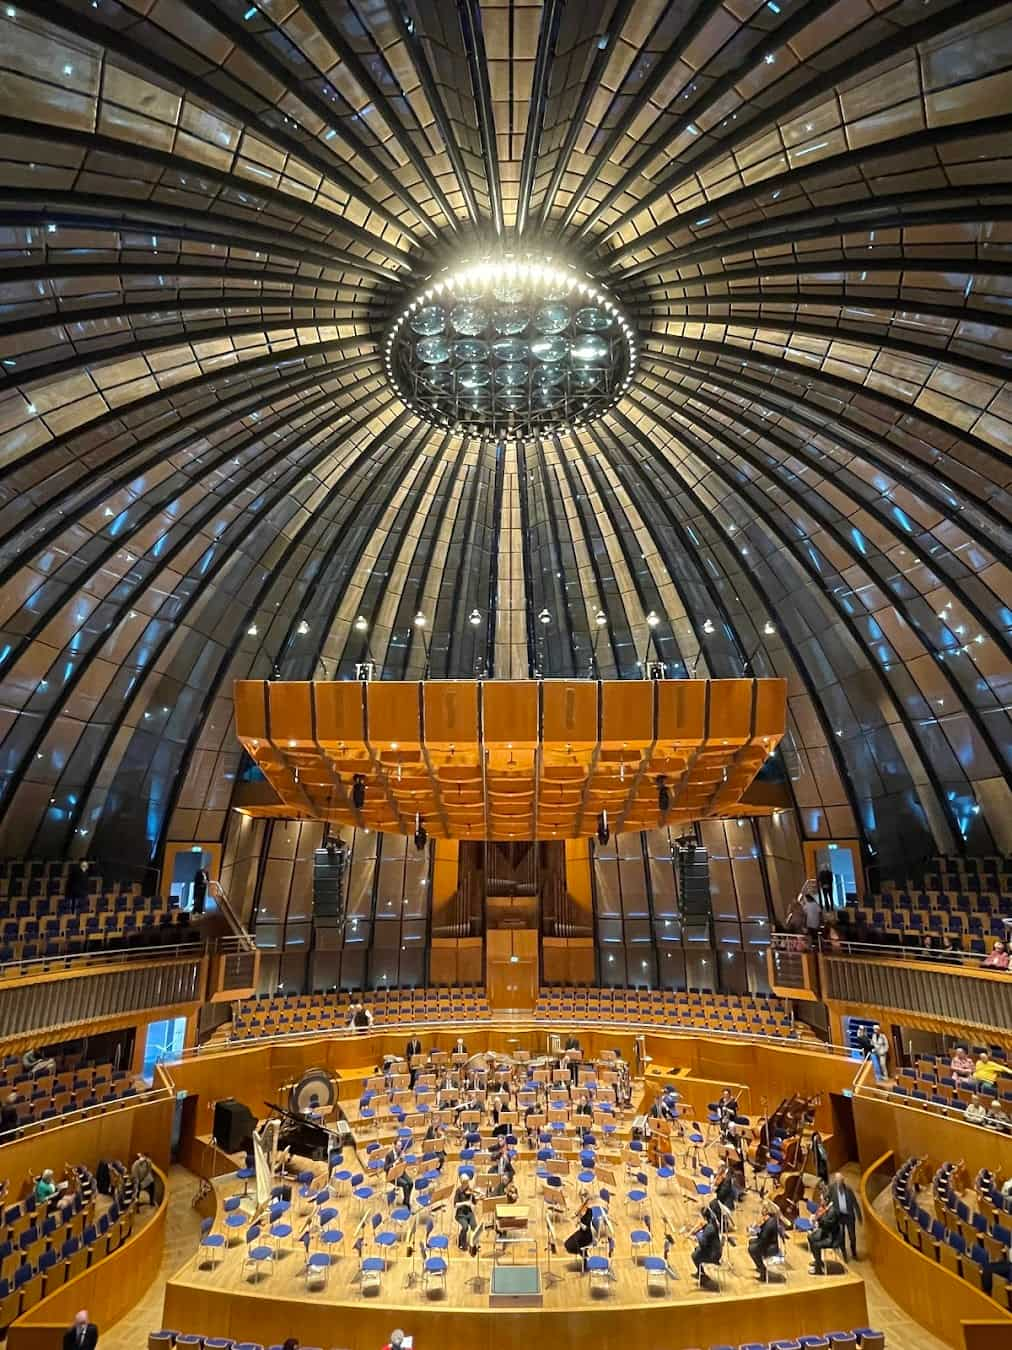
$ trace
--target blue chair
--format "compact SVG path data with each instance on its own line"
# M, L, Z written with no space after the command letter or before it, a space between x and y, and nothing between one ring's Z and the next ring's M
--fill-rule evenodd
M200 1240L200 1249L202 1254L206 1254L197 1264L206 1264L212 1269L222 1261L227 1239L222 1233L208 1232Z
M332 1263L332 1258L328 1252L315 1252L308 1256L305 1267L305 1276L307 1288L314 1279L318 1278L324 1288L329 1280L329 1274Z

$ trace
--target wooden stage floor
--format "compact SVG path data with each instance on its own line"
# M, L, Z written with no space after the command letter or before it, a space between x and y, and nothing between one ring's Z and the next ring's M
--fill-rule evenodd
M420 1241L409 1258L404 1238L390 1252L378 1293L364 1294L351 1240L359 1222L376 1208L376 1202L338 1196L334 1201L345 1238L324 1285L306 1288L304 1247L289 1238L277 1242L277 1259L259 1276L243 1271L244 1237L211 1269L195 1253L167 1283L163 1325L183 1331L196 1330L267 1345L296 1334L304 1344L370 1350L385 1342L393 1325L417 1334L426 1350L461 1350L502 1344L502 1316L510 1318L509 1336L550 1337L553 1347L584 1345L591 1336L596 1350L653 1350L661 1342L672 1347L786 1337L868 1325L863 1281L834 1259L825 1277L808 1274L809 1252L800 1234L787 1235L787 1266L773 1265L770 1285L760 1285L747 1252L748 1228L758 1217L759 1197L751 1190L735 1211L735 1246L727 1249L719 1289L698 1289L690 1259L693 1240L683 1229L697 1218L701 1201L690 1201L674 1186L665 1194L651 1173L647 1211L654 1239L651 1250L661 1256L665 1226L677 1236L668 1261L675 1274L663 1292L648 1293L646 1272L632 1253L630 1232L643 1226L643 1207L626 1206L624 1174L609 1208L614 1235L610 1280L596 1288L562 1246L578 1202L576 1177L565 1181L568 1218L556 1220L557 1254L549 1254L540 1182L535 1182L533 1157L516 1160L520 1202L529 1206L536 1255L518 1244L504 1258L538 1265L542 1292L541 1307L490 1306L493 1234L484 1232L479 1259L458 1251L451 1204L435 1216L434 1232L449 1236L447 1284L423 1285ZM218 1204L238 1186L228 1177L221 1182ZM458 1162L447 1158L445 1176L455 1182ZM295 1235L305 1225L295 1213Z

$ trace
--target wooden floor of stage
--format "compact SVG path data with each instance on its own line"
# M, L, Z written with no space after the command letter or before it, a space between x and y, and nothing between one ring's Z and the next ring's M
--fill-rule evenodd
M449 1237L446 1281L424 1281L420 1222L416 1228L413 1255L408 1255L405 1224L399 1243L391 1249L377 1295L362 1294L358 1255L352 1248L352 1238L361 1221L377 1211L385 1221L387 1204L338 1196L331 1202L340 1215L335 1224L346 1236L337 1252L314 1241L309 1251L329 1250L334 1259L325 1283L306 1286L304 1246L295 1240L309 1219L298 1215L294 1201L293 1237L267 1241L278 1256L261 1272L244 1271L245 1233L213 1265L196 1251L175 1275L173 1282L234 1294L256 1292L275 1298L307 1299L335 1305L366 1301L393 1309L435 1305L468 1309L488 1309L494 1248L503 1264L536 1264L540 1270L544 1308L563 1310L582 1305L630 1306L660 1301L705 1302L724 1297L775 1298L783 1292L825 1288L829 1284L853 1278L834 1254L828 1261L826 1276L809 1274L810 1252L801 1234L789 1232L785 1243L786 1265L771 1264L769 1284L760 1284L747 1250L749 1226L758 1222L760 1198L750 1190L734 1212L733 1246L727 1245L718 1286L699 1288L691 1261L694 1239L684 1230L695 1223L706 1197L689 1200L671 1183L670 1192L657 1192L653 1174L648 1208L627 1204L625 1192L633 1182L621 1171L609 1213L614 1235L610 1280L594 1292L578 1258L570 1257L562 1245L574 1228L578 1199L575 1175L565 1181L566 1217L554 1219L556 1253L550 1253L541 1182L536 1180L534 1159L518 1157L516 1177L521 1205L529 1207L528 1242L497 1246L490 1227L484 1230L477 1259L456 1249L457 1230L449 1202L434 1216L432 1232ZM638 1258L647 1252L663 1254L665 1228L677 1238L667 1260L673 1273L665 1293L647 1293L647 1275ZM634 1255L630 1234L644 1227L643 1213L648 1213L653 1242ZM242 1188L229 1178L220 1184L219 1203ZM457 1161L448 1157L444 1170L448 1185L457 1181ZM364 1254L378 1254L369 1238ZM483 1202L490 1212L500 1200ZM591 1249L607 1256L604 1244ZM485 1213L485 1223L494 1223L492 1212Z
M198 1240L200 1216L193 1203L198 1178L176 1165L169 1172L169 1209L166 1232L166 1246L161 1273L146 1295L127 1316L113 1326L102 1328L102 1350L136 1350L146 1344L148 1332L171 1324L184 1331L201 1332L210 1330L202 1319L203 1289L183 1290L186 1304L177 1304L184 1316L177 1321L165 1319L166 1288L189 1264ZM943 1344L911 1320L884 1292L867 1260L860 1260L849 1269L864 1281L867 1296L868 1324L886 1331L888 1350L948 1350ZM726 1340L715 1321L714 1335L691 1342L681 1328L666 1324L664 1337L656 1341L677 1350L689 1344L709 1345ZM312 1342L325 1347L350 1344L341 1333L340 1322L335 1322L331 1331ZM788 1326L781 1323L779 1334L786 1335L792 1330L810 1332L830 1329L828 1325L816 1327L811 1318L804 1317ZM298 1334L301 1330L297 1308L280 1299L289 1327L288 1334ZM438 1335L426 1341L427 1350L449 1350L449 1344ZM270 1343L266 1327L257 1332L254 1327L248 1338ZM399 1321L382 1309L386 1334ZM857 1169L848 1169L850 1184L857 1185ZM386 1336L371 1343L371 1350L386 1341ZM709 1305L718 1311L722 1300L716 1299ZM271 1298L270 1284L261 1286ZM300 1302L306 1302L306 1295L299 1294ZM312 1343L303 1335L304 1344ZM240 1301L254 1303L253 1298ZM755 1339L744 1335L741 1340Z

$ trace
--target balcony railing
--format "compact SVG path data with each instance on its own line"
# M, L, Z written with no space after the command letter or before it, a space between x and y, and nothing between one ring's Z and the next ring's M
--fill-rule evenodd
M57 980L23 980L0 987L0 1034L5 1039L45 1031L62 1031L86 1023L162 1007L198 1002L203 998L202 977L203 954L201 948L183 947L131 950L116 968L84 966Z
M1005 1032L1012 1026L1012 974L981 969L980 963L941 964L932 959L917 959L914 949L858 949L856 944L838 953L823 952L820 959L822 998L895 1011L960 1026Z

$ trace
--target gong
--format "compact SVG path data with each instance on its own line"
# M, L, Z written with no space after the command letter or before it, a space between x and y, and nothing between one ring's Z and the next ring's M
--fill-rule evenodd
M311 1068L306 1070L297 1083L292 1086L289 1099L289 1109L294 1113L304 1113L325 1110L333 1105L335 1100L334 1085L328 1073L323 1068Z

